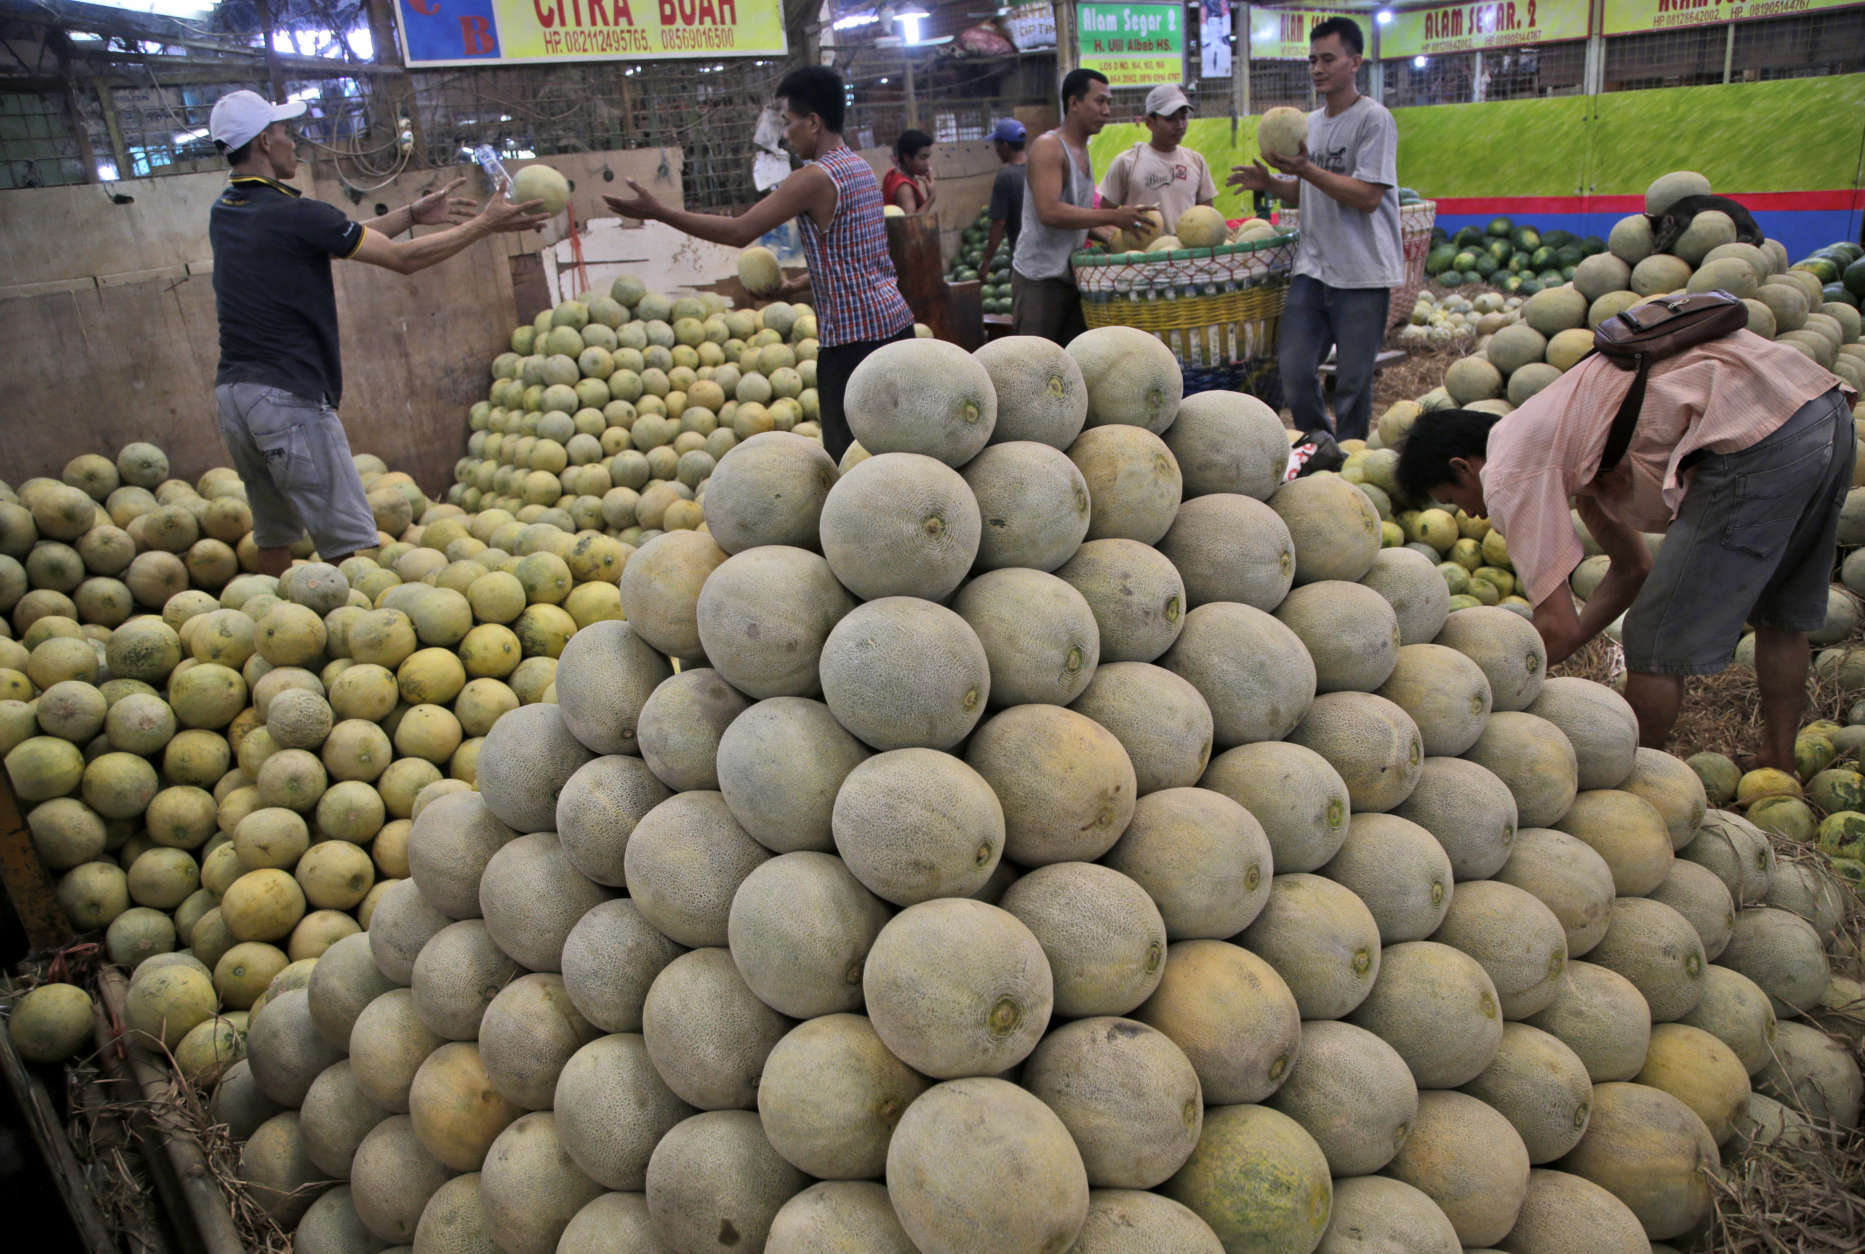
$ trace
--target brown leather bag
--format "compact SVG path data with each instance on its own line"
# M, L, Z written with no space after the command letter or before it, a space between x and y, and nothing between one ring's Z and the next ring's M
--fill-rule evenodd
M1613 422L1599 468L1601 475L1618 465L1630 443L1642 408L1650 365L1699 344L1746 329L1749 317L1743 301L1724 291L1715 291L1657 298L1632 307L1601 322L1595 329L1593 350L1623 369L1636 370L1636 377Z

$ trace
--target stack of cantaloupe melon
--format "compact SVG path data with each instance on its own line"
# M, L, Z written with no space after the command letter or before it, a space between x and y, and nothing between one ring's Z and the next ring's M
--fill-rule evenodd
M1011 338L973 355L927 340L882 349L851 381L848 412L865 452L839 473L814 440L770 431L731 450L710 482L706 529L668 532L640 548L619 584L625 618L581 630L559 658L555 699L509 711L485 737L474 790L433 800L408 835L409 876L379 898L368 931L331 945L302 988L275 991L251 1021L248 1057L222 1080L213 1107L242 1140L245 1182L303 1250L700 1251L1413 1251L1646 1251L1704 1230L1720 1160L1759 1143L1810 1147L1859 1121L1860 1071L1848 1051L1799 1018L1826 994L1835 917L1809 895L1783 894L1770 842L1741 816L1707 809L1698 776L1674 757L1638 749L1631 710L1604 686L1549 677L1531 624L1496 606L1451 611L1444 581L1423 554L1381 547L1377 513L1359 489L1333 474L1281 483L1288 444L1274 413L1236 393L1183 396L1175 361L1151 336L1109 327L1068 346Z
M470 436L446 499L468 510L537 508L566 531L597 530L636 545L664 530L693 529L705 517L696 497L718 460L739 441L772 429L817 435L816 320L810 306L774 300L758 310L736 310L715 294L670 298L625 275L612 283L608 296L591 293L561 302L512 332L511 349L492 360L489 395L469 410Z
M1718 209L1699 213L1666 252L1655 252L1651 221L1684 197L1710 193L1710 182L1700 174L1683 170L1659 177L1646 192L1646 212L1623 218L1611 231L1608 251L1584 259L1570 282L1536 291L1521 307L1519 321L1491 328L1475 344L1473 353L1452 364L1442 386L1401 405L1431 409L1455 406L1506 413L1541 390L1590 351L1593 329L1603 320L1645 300L1674 293L1724 290L1745 301L1751 331L1791 346L1846 379L1855 389L1865 390L1865 355L1858 307L1822 288L1820 273L1804 264L1790 266L1786 246L1771 238L1758 245L1738 242L1735 223ZM1390 434L1381 432L1387 446L1395 444Z
M244 489L229 470L211 470L194 485L170 478L161 451L140 444L117 457L79 456L58 479L27 480L0 507L0 754L41 860L58 879L58 899L77 930L102 932L108 957L132 972L131 1025L164 1039L189 1077L207 1080L240 1051L246 1016L281 970L300 980L329 943L366 925L385 884L407 876L406 835L412 819L434 794L471 786L482 739L502 712L548 696L557 656L578 627L621 614L617 577L632 547L596 532L579 535L493 510L468 519L455 506L432 506L409 481L366 455L358 458L382 532L381 546L342 565L296 564L281 580L258 574Z

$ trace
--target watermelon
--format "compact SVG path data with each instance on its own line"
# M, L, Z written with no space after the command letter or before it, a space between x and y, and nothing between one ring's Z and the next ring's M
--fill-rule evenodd
M1843 271L1843 285L1854 297L1865 298L1865 256L1850 262Z
M1510 235L1513 229L1513 223L1506 217L1495 217L1487 228L1487 234L1493 237L1506 237Z
M1517 228L1513 235L1513 242L1518 250L1531 252L1540 246L1542 241L1538 231L1532 227Z
M1448 243L1441 243L1434 246L1427 255L1426 272L1432 275L1440 275L1451 266L1456 254L1456 248Z

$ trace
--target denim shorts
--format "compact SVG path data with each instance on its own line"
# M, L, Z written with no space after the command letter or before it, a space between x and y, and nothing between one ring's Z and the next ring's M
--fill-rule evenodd
M218 423L234 467L244 483L253 518L255 543L261 548L287 548L308 532L323 558L340 558L378 545L378 531L336 410L319 399L310 399L261 383L230 383L215 387Z
M1645 584L1626 617L1623 635L1628 671L1674 675L1715 673L1728 665L1747 621L1758 627L1810 633L1824 625L1841 508L1852 482L1856 452L1855 424L1837 388L1806 403L1780 428L1750 447L1728 454L1708 454L1696 463L1692 481Z

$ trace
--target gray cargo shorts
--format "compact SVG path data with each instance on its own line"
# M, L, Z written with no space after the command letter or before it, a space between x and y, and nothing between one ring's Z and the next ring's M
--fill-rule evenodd
M219 427L234 467L244 483L254 522L254 542L261 548L286 548L308 532L321 556L329 559L376 547L379 534L345 435L334 407L260 382L221 384L215 390Z
M1651 674L1684 675L1716 673L1728 666L1745 625L1808 633L1824 625L1841 506L1852 483L1856 453L1854 423L1837 388L1802 405L1784 425L1746 450L1703 456L1646 582L1624 620L1624 648L1627 670Z

